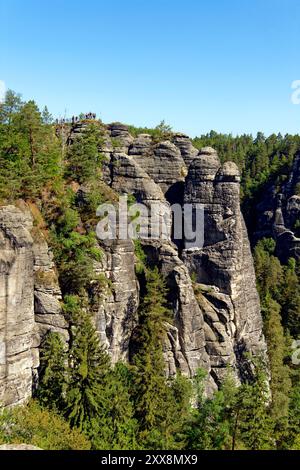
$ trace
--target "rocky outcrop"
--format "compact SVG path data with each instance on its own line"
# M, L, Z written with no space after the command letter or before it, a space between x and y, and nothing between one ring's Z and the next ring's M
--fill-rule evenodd
M186 182L185 203L196 204L204 204L204 239L203 246L185 249L182 256L185 263L188 267L190 274L195 274L200 292L203 285L209 287L209 291L204 289L198 298L205 320L206 349L210 358L213 377L218 385L221 381L226 370L226 365L230 364L236 372L239 378L248 373L246 361L242 359L243 353L250 352L254 354L264 353L266 349L262 332L262 324L258 294L256 289L254 268L245 224L240 210L239 185L240 178L238 169L234 163L226 162L222 166L215 151L210 148L204 148L199 155L195 158L190 166Z
M176 375L178 369L188 377L193 377L199 368L203 368L209 373L211 372L210 359L205 347L205 325L203 313L195 295L192 281L187 268L178 255L176 246L167 241L164 242L151 240L142 242L150 266L159 266L160 270L165 278L169 292L168 301L169 307L173 314L173 319L168 326L168 334L164 344L164 353L167 375L172 376ZM216 388L214 381L209 377L207 384L207 391L210 392Z
M66 324L61 314L59 301L60 293L57 280L46 242L41 238L37 241L33 227L32 218L28 209L23 205L21 210L14 206L7 206L0 208L0 339L0 404L5 405L20 404L27 400L31 395L37 380L37 369L39 365L39 348L44 333L50 329L66 333Z
M130 134L128 130L127 126L120 123L113 123L107 126L111 139L113 146L117 151L122 152L128 152L129 145L133 142L133 138Z
M102 138L99 149L104 155L102 184L114 194L126 194L130 196L128 203L142 203L150 210L155 204L159 209L159 216L154 225L155 230L141 240L149 265L156 265L165 277L168 288L168 304L172 313L164 346L164 355L167 375L173 376L179 368L186 376L192 377L200 367L208 372L207 394L221 385L229 365L239 381L250 373L249 362L244 353L264 355L266 348L263 336L259 300L255 284L255 277L248 237L239 203L240 177L236 164L229 162L221 164L216 152L212 148L195 149L184 134L174 134L170 140L159 142L145 133L133 138L123 124L115 123L108 126L100 125ZM43 233L34 226L28 208L24 203L20 209L10 206L0 208L0 401L6 405L21 403L29 398L38 381L39 349L42 339L48 331L58 331L68 342L68 325L61 311L61 293L52 256ZM106 346L113 363L129 359L138 319L141 286L135 273L135 251L133 241L118 238L114 240L98 240L104 256L94 264L95 276L100 283L100 300L95 303L93 313L95 325L102 343ZM196 244L187 232L182 242L174 244L171 235L172 214L170 206L174 202L179 208L184 203L195 209L200 206L204 209L203 223L199 229L203 232ZM279 237L286 236L286 207L290 218L296 217L299 204L295 193L290 195L284 207L277 205L272 215ZM85 131L85 124L77 123L68 133L67 144ZM77 187L76 203L84 205L89 187ZM166 225L165 237L158 238L153 235L162 224Z
M252 218L254 222L254 232L252 235L254 243L258 240L264 237L273 237L276 241L276 253L282 262L286 262L290 256L300 260L300 232L299 228L300 212L300 153L295 155L292 167L287 179L284 183L275 181L268 184L253 211Z
M143 168L153 181L159 185L164 194L170 189L170 187L174 184L184 180L187 172L186 165L182 157L179 149L174 144L169 141L164 141L157 144L151 144L151 141L147 140L142 135L142 138L138 138L129 149L129 154L132 156L139 166Z
M188 376L193 376L200 366L209 372L208 390L219 386L230 365L239 381L250 372L243 353L265 354L266 348L263 336L259 300L256 289L253 263L246 229L240 209L239 191L240 187L240 176L235 163L227 162L222 166L216 152L209 147L199 151L193 147L188 137L182 134L175 134L170 141L157 142L149 134L142 134L132 140L128 136L125 126L116 125L113 136L124 142L120 152L120 146L109 151L109 144L105 147L106 162L104 166L107 183L118 193L134 195L135 199L149 207L156 202L164 205L171 221L168 203L204 205L204 244L198 248L185 239L184 246L172 243L171 239L159 240L151 238L141 239L150 264L158 265L161 271L166 277L169 288L169 304L173 314L164 348L167 375L174 375L178 367ZM132 254L118 241L103 248L107 258L105 272L108 278L121 279L123 290L120 308L115 309L117 302L111 292L97 313L97 327L114 360L127 356L126 348L130 345L130 331L122 331L122 319L128 315L128 297L134 299L129 317L133 330L137 321L138 292L133 282ZM111 261L115 255L118 259L118 268L114 267Z
M49 331L58 331L67 342L69 338L68 333L68 324L62 314L61 305L62 297L57 274L53 259L53 255L44 237L40 233L33 245L34 261L34 302L35 324L35 328L40 340L44 337L45 333Z
M259 300L256 289L253 263L246 229L240 209L240 176L235 163L227 162L222 165L214 149L205 148L198 152L185 135L175 134L172 142L155 143L149 135L143 134L135 139L129 147L128 154L115 152L110 156L111 170L111 186L118 192L134 194L138 201L150 204L155 200L196 205L202 204L204 208L204 237L203 246L190 248L190 242L186 239L182 254L170 240L141 240L149 262L160 267L161 271L166 277L170 292L169 302L174 316L164 348L167 374L173 375L179 367L187 376L192 376L200 366L210 373L209 390L219 386L230 365L239 381L250 372L244 356L245 352L264 355L266 350L262 329ZM196 276L196 281L192 283L191 276ZM176 189L169 200L172 188Z
M111 187L120 194L125 193L134 195L137 201L141 202L164 201L164 196L161 189L150 177L144 169L133 157L123 153L118 153L114 152L111 158Z
M175 145L180 151L182 157L185 163L188 169L193 160L198 154L198 150L195 147L194 148L190 139L187 135L181 133L177 133L173 135L172 141Z
M240 209L239 195L240 183L239 171L234 163L226 162L222 166L216 152L210 148L204 148L192 161L185 183L184 202L195 207L200 204L204 207L204 225L198 228L204 232L203 245L190 247L190 241L185 239L185 246L181 254L171 241L141 240L150 265L157 265L166 278L169 289L169 305L173 313L173 322L169 325L168 334L164 348L167 373L173 376L178 368L187 376L192 377L200 366L209 372L207 387L209 393L220 385L226 374L229 365L234 372L238 381L244 378L250 373L249 364L244 355L247 352L256 355L265 355L266 347L262 333L262 324L258 294L256 289L253 262L245 224Z
M95 267L95 273L104 275L108 282L102 290L102 294L99 305L94 315L96 328L99 334L101 341L106 347L110 354L112 363L122 360L127 362L129 351L129 344L132 332L136 325L138 320L137 310L139 301L139 289L135 274L135 263L134 246L132 240L109 240L100 242L103 252L103 258Z
M1 244L0 251L0 273L1 277L0 286L1 292L0 303L0 403L6 405L21 403L31 396L32 382L32 370L38 365L33 346L34 332L33 292L34 286L33 272L34 260L32 247L33 241L30 232L31 224L30 219L14 206L8 206L0 209L0 240Z

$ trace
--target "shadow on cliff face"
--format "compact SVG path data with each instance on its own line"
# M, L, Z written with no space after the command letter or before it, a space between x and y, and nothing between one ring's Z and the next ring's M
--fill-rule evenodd
M183 205L184 198L184 194L185 182L179 181L170 186L165 195L166 200L172 205L173 204L178 204Z
M177 182L170 186L166 193L165 192L165 197L167 201L171 205L176 204L180 204L178 205L183 206L184 200L184 196L185 182L179 181L181 182ZM176 239L174 236L174 215L172 215L172 229L171 236L172 240L177 247L180 252L184 247L184 244L182 239Z
M181 348L180 353L182 354L184 350L184 346L182 337L178 332L183 331L184 327L182 320L178 314L178 301L180 294L175 276L174 270L167 274L164 270L164 265L160 258L157 246L147 245L143 245L144 251L147 257L147 267L151 269L158 267L160 273L163 273L165 278L167 291L166 292L166 306L169 310L170 314L170 321L167 333L163 346L164 355L169 352L172 356L176 370L182 366L177 357L178 353L176 344L177 334L173 338L174 330L178 335L178 339ZM143 324L139 316L139 322L133 328L129 343L128 352L129 362L132 363L134 357L139 351L141 347L141 335ZM137 273L137 278L139 283L140 301L140 312L142 309L144 297L147 293L147 284L144 270L142 273ZM168 368L166 368L166 373L168 376Z
M252 383L254 378L254 373L255 375L253 363L251 359L252 355L249 351L245 342L243 338L241 339L237 341L234 348L234 352L236 357L236 361L239 378L242 383ZM257 354L257 357L262 361L266 360L263 355Z

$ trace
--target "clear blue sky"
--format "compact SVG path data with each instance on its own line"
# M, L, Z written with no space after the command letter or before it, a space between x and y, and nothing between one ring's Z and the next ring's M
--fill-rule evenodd
M212 130L236 133L263 131L267 134L281 132L298 133L300 128L300 107L291 103L291 82L300 78L300 0L65 0L0 0L0 79L10 88L21 93L25 99L34 98L40 106L47 105L55 117L64 114L65 108L68 115L91 111L97 112L104 122L118 121L151 127L164 118L174 129L195 135Z

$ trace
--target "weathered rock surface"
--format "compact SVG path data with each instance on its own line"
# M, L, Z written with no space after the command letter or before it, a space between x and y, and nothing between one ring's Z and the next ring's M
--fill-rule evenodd
M299 228L297 237L296 232L296 224L300 219L300 154L298 153L294 158L291 171L286 182L279 184L281 185L271 183L266 187L262 196L259 202L253 212L254 228L253 238L254 242L263 237L275 237L277 254L282 261L286 262L290 256L300 260L300 247Z
M181 244L178 249L170 240L147 239L142 242L151 263L157 264L166 277L170 290L169 303L174 316L165 345L166 370L169 375L173 375L178 367L188 376L192 376L199 366L205 368L210 374L210 390L220 385L229 364L240 380L247 372L247 363L242 357L244 352L265 353L266 348L262 333L262 325L258 295L256 290L253 264L246 229L240 209L239 194L240 175L235 164L228 161L222 166L215 150L208 147L199 151L194 148L189 138L183 134L174 134L171 141L156 142L149 134L142 134L134 139L129 138L127 127L117 123L108 127L110 135L113 139L113 149L107 141L104 150L107 160L104 166L106 182L118 193L133 194L138 202L143 202L148 208L155 202L162 204L168 213L168 204L178 203L203 204L205 208L204 243L200 248L190 248L191 244L186 238L183 253ZM139 295L132 283L134 273L128 259L129 254L121 251L118 243L104 248L110 267L106 272L107 277L121 277L124 288L124 300L121 307L121 319L125 315L128 296L133 295L134 300L133 329L137 321L136 310ZM106 342L113 358L125 357L122 344L130 346L129 332L122 333L122 328L110 328L110 309L114 312L111 316L116 319L115 300L111 294L97 313L97 320L101 338ZM121 274L117 272L110 261L114 250L118 252L119 263L122 267ZM191 274L196 275L196 282L191 281ZM121 324L120 320L115 320L117 326Z
M128 130L127 126L120 123L113 123L107 126L114 145L116 149L120 152L127 152L130 145L133 141L133 137L130 134Z
M137 311L139 300L139 290L138 283L135 276L135 263L134 246L131 240L109 240L100 242L103 252L103 259L99 262L95 268L96 273L105 275L108 283L103 290L102 296L99 307L95 313L95 324L101 340L109 352L113 363L121 360L128 361L129 348L129 344L132 332L138 321Z
M66 324L60 312L60 292L52 261L49 255L47 244L42 238L37 241L31 233L33 228L30 212L25 205L21 210L13 206L0 207L0 354L0 403L4 405L20 404L26 401L30 396L37 379L37 369L39 365L39 354L38 347L45 332L51 329L66 333ZM45 280L51 277L51 286Z
M183 181L187 172L185 163L178 148L174 144L169 141L165 141L151 146L148 146L146 151L141 151L141 139L138 138L129 149L129 154L132 155L136 162L143 168L153 181L160 186L164 194L168 191L173 184ZM145 143L145 138L143 138L143 139Z
M68 324L62 314L61 305L62 298L55 266L53 262L53 256L44 237L40 234L33 245L34 261L34 299L35 329L41 341L47 331L57 331L64 337L66 341L69 339L68 332Z
M185 203L204 205L204 241L203 246L185 249L183 253L183 260L188 267L190 274L194 273L199 284L203 284L211 287L212 292L206 291L199 299L206 325L206 349L210 358L213 378L219 386L226 369L226 364L230 364L236 371L237 375L241 377L247 373L246 362L242 358L243 352L250 352L254 354L263 353L266 349L262 332L262 324L259 299L255 283L255 276L252 257L246 229L240 209L239 184L240 179L238 169L234 163L227 162L222 167L215 151L209 148L204 148L191 164L186 181ZM218 292L213 292L216 287Z
M3 450L12 451L10 450L25 451L30 451L35 450L33 451L40 450L44 450L40 448L32 445L26 444L2 444L4 445L0 445L0 451Z
M184 134L180 133L178 133L173 136L172 142L176 145L175 146L179 148L182 157L185 163L187 168L189 167L193 160L198 154L198 150L194 147L193 146L191 141L189 137Z
M32 370L36 365L33 349L34 327L33 294L34 286L33 272L34 260L32 248L33 242L30 232L31 224L30 219L14 206L8 206L0 208L0 293L0 402L5 405L18 404L30 397L32 385Z
M144 169L133 157L123 153L113 153L111 161L112 168L111 187L118 192L121 193L133 194L136 198L138 202L157 201L164 201L164 196L162 190L150 177Z
M157 265L165 277L169 288L168 304L173 313L164 347L166 373L171 376L179 369L187 376L192 377L200 366L208 371L207 392L210 393L220 385L229 365L235 373L237 379L242 380L249 372L249 365L242 353L265 354L266 348L263 336L259 300L256 289L253 263L247 234L239 203L240 176L236 164L228 162L222 165L214 149L207 147L198 152L184 134L174 134L171 141L158 142L145 133L134 139L123 124L115 123L106 127L102 125L103 139L100 150L105 156L102 184L109 186L113 193L133 195L138 203L143 203L149 209L156 203L161 210L154 226L164 224L168 227L166 238L155 238L155 229L142 243L150 264ZM29 398L38 380L39 349L43 336L50 330L60 332L68 342L68 325L61 311L61 293L51 253L43 234L33 230L32 219L25 206L20 210L13 206L0 207L0 401L6 405L21 403ZM96 328L114 363L120 360L128 360L135 329L138 323L138 308L140 300L140 289L135 272L134 242L118 238L114 240L98 240L103 252L102 260L95 263L95 274L103 277L100 300L93 311ZM174 204L204 205L204 241L196 246L187 237L177 247L172 241L170 228L172 220L170 206ZM279 237L294 237L293 232L286 230L286 216L290 222L299 216L299 198L287 188L284 202L278 203L271 214L264 210L265 226L277 231ZM67 136L70 142L86 129L77 123ZM83 204L88 188L80 187L77 200ZM298 168L296 161L294 174L289 187L296 185Z
M136 160L132 156L121 153L114 152L111 157L111 188L120 194L128 194L134 197L137 203L142 203L144 207L140 208L139 224L144 227L143 232L144 236L155 236L152 234L164 234L164 238L171 239L171 217L170 205L166 200L160 186L154 182ZM157 214L157 219L153 217L151 223L148 223L148 215L152 212ZM137 206L132 206L130 210L133 212L129 215L135 215L135 207L138 210Z
M219 386L230 364L239 381L249 372L247 362L243 358L243 353L265 354L266 348L263 336L259 300L256 289L253 263L246 229L240 209L239 189L240 177L236 164L227 162L222 165L214 149L207 147L198 152L186 136L176 133L172 142L153 143L151 136L143 134L135 139L129 147L128 155L115 152L111 155L111 185L116 191L134 194L138 201L148 203L158 200L163 203L170 194L170 189L176 188L168 202L203 204L205 209L204 247L189 249L188 240L181 256L171 240L143 240L143 245L150 261L160 267L170 288L170 303L175 319L169 326L169 331L164 350L167 373L172 376L178 367L189 377L201 366L210 372L209 389ZM191 281L191 274L196 274L197 283ZM184 184L184 196L181 189L178 184ZM184 175L188 164L190 172Z
M164 346L164 353L166 365L166 371L169 376L174 376L179 368L185 376L192 377L200 367L207 370L208 374L211 370L210 363L210 359L205 348L205 326L203 312L195 296L192 282L187 268L183 262L178 256L176 246L167 241L161 241L149 240L142 243L149 262L153 266L158 266L165 277L169 291L169 297L168 299L169 307L173 313L173 321L169 324L168 333ZM210 391L216 388L213 381L209 380L207 386Z

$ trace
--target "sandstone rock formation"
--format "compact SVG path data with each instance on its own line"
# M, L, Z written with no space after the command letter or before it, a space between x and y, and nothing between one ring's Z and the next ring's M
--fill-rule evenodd
M149 240L142 243L149 262L150 266L159 266L162 273L165 276L169 290L169 297L168 299L169 307L173 312L173 321L168 326L168 334L164 346L164 354L166 365L166 372L170 377L175 375L179 368L185 376L192 377L200 367L209 372L211 371L209 355L206 350L205 337L205 328L204 317L195 295L192 281L187 268L178 255L176 246L169 242L165 241ZM208 390L212 390L217 387L213 380L208 380Z
M165 276L170 290L169 303L174 315L164 347L167 374L174 375L178 367L188 376L192 376L200 366L209 372L208 390L212 390L220 385L230 364L239 381L249 373L249 364L244 358L244 352L264 355L266 351L262 330L259 300L256 289L253 263L246 229L240 209L239 194L240 178L237 166L229 161L222 166L216 152L210 148L205 148L198 152L185 135L175 134L171 142L156 143L148 134L141 134L129 144L128 153L119 153L119 148L109 152L108 146L105 151L110 167L108 183L116 192L133 194L139 202L147 205L159 200L162 204L175 203L203 204L205 208L204 247L191 249L187 239L184 246L179 248L170 240L156 240L149 238L142 243L150 264L157 265ZM106 325L106 330L112 337L106 339L110 345L120 343L120 338L115 341L113 332ZM113 357L121 357L118 349L111 352ZM132 279L132 273L121 277ZM137 318L136 313L131 312L131 317ZM190 277L197 276L194 283ZM126 137L126 145L130 142ZM103 313L107 307L103 306Z
M127 126L120 123L113 123L108 126L108 130L114 147L120 152L125 151L123 152L127 152L129 147L133 140L133 138L130 134L128 130Z
M215 151L211 148L195 149L188 137L182 134L173 134L171 141L158 142L145 133L133 138L123 124L115 123L106 127L102 125L103 139L100 150L104 154L103 179L112 192L134 196L135 200L148 208L157 203L161 210L157 224L165 223L168 227L167 236L163 239L155 238L150 231L150 237L141 240L149 265L157 265L165 277L169 288L168 303L173 314L164 346L166 373L172 377L178 369L191 378L200 366L208 372L207 393L219 387L230 365L239 381L249 373L249 364L243 353L265 354L266 348L263 336L259 301L256 289L253 263L246 229L240 209L239 194L239 174L235 164L228 162L222 165ZM61 311L61 293L51 253L43 234L34 227L28 208L24 203L20 210L13 206L0 207L0 402L6 405L21 403L29 398L38 380L39 346L47 330L58 331L68 342L68 325ZM129 359L132 340L138 321L138 308L140 300L140 287L135 272L135 256L134 243L130 240L98 240L103 253L102 261L95 262L95 275L102 276L103 282L100 301L94 311L94 322L100 338L110 354L113 362ZM170 205L175 203L180 206L185 203L195 207L200 204L204 206L204 243L194 247L188 235L179 243L171 238L172 215ZM76 124L66 138L70 143L86 129L83 124ZM298 201L294 194L288 199L289 217L298 212ZM79 187L77 200L84 204L84 195L88 188ZM276 214L277 228L285 223L277 210Z
M32 246L33 242L30 232L30 220L20 211L11 205L0 209L0 228L1 246L0 250L1 268L1 276L0 287L1 291L0 320L0 402L5 405L21 403L31 395L32 383L32 370L37 367L36 357L33 346L34 334L34 322L33 297L34 287L33 270L34 262Z
M137 315L137 311L139 300L139 289L135 274L135 263L134 246L132 240L109 240L105 242L103 240L100 245L103 251L103 258L101 262L97 263L95 270L97 274L101 273L104 274L109 282L103 290L103 294L98 308L95 314L95 325L101 340L109 352L113 363L121 360L128 361L129 345L132 332L138 321Z
M169 141L164 141L153 145L148 139L148 147L143 147L141 152L141 139L138 138L129 149L129 154L132 155L136 162L143 168L153 181L160 186L164 194L165 194L172 185L184 180L186 173L186 166L179 149L174 144Z
M221 381L229 363L241 378L248 371L242 356L244 352L250 352L256 354L265 350L262 328L259 299L255 284L255 275L251 253L245 225L240 209L239 186L240 179L238 169L234 163L226 162L222 166L215 151L210 148L204 148L191 164L186 181L185 198L185 203L199 203L204 205L204 243L202 247L185 249L183 253L183 259L189 270L190 274L194 273L198 284L208 286L210 290L203 290L202 296L198 296L205 322L206 349L210 358L213 377L218 385Z
M198 149L194 148L191 141L187 135L180 133L176 133L173 137L172 141L180 151L182 157L185 163L187 168L188 168L191 163L198 153Z
M292 169L286 181L278 185L272 183L267 186L259 202L255 208L253 217L255 227L253 237L254 241L263 237L274 237L277 245L277 256L285 263L290 256L300 260L300 238L295 235L296 222L300 220L300 154L298 153L294 158Z
M60 291L53 264L50 257L47 245L41 234L38 240L33 232L32 218L28 209L24 205L21 210L13 206L0 207L0 288L1 292L0 301L0 405L20 404L27 400L31 395L37 379L37 369L39 365L39 353L38 348L44 333L49 329L60 331L67 337L66 324L60 310Z

